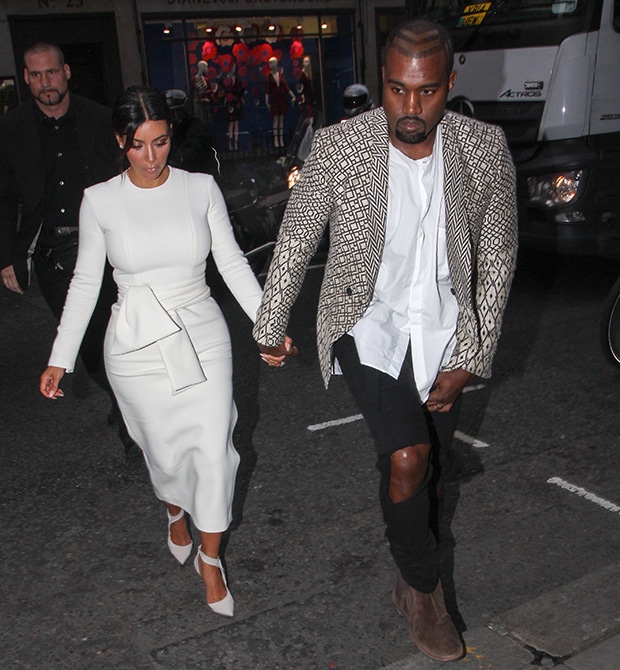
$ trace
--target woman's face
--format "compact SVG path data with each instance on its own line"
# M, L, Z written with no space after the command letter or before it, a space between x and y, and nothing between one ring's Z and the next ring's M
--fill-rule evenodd
M153 121L149 120L141 124L136 131L132 144L126 154L130 164L128 175L134 185L144 188L149 188L158 186L165 182L168 176L167 160L170 149L170 128L167 122L163 120ZM124 144L124 138L116 135L120 145Z

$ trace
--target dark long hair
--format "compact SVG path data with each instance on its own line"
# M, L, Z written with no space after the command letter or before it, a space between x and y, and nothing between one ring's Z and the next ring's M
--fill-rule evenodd
M170 112L164 94L152 87L139 85L129 87L119 95L115 103L112 114L112 121L113 131L120 136L125 138L121 156L122 168L127 167L128 163L127 154L132 147L135 134L140 125L147 121L166 121L169 125L171 121Z

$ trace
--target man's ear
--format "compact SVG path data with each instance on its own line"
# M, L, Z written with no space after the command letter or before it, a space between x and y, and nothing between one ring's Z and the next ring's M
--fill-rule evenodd
M457 72L458 71L454 70L450 73L448 85L448 90L450 91L453 87L456 81L457 76Z
M71 77L71 70L68 64L65 63L63 67L66 79L69 80Z

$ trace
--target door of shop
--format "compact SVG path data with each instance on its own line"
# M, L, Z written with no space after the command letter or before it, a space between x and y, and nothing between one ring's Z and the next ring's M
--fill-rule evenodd
M113 15L97 15L37 18L16 16L8 16L18 76L20 99L24 100L28 91L22 76L23 64L23 51L38 41L46 41L59 44L72 71L70 87L75 93L110 106L123 87L115 20Z

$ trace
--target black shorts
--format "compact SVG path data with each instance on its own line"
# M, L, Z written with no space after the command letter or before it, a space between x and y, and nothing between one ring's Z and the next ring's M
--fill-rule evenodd
M387 456L400 449L418 444L429 444L444 452L443 457L438 454L440 463L445 459L459 418L460 397L449 412L429 412L420 399L415 382L410 346L406 356L398 379L368 366L361 364L353 337L346 335L334 343L334 354L339 363L348 386L366 421L375 443L378 456Z

